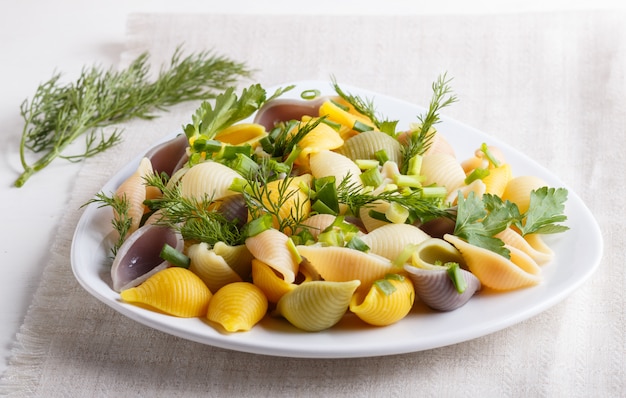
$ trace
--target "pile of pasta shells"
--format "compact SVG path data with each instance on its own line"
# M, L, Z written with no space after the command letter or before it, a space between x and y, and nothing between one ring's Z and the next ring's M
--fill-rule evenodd
M161 191L145 184L146 175L164 172L172 176L185 197L211 197L215 202L240 201L241 193L231 190L233 182L241 176L238 172L209 158L192 165L188 163L190 141L183 134L147 153L134 173L118 188L116 195L129 201L132 227L114 260L111 272L114 290L118 292L122 301L178 317L204 317L213 326L229 332L249 331L266 316L282 318L302 331L315 332L331 328L350 312L368 325L385 326L401 321L419 301L435 311L452 311L464 305L481 290L507 291L532 286L542 282L541 267L552 259L553 253L538 234L523 236L512 227L497 235L512 254L507 258L467 242L453 234L449 224L429 225L371 217L370 209L385 214L393 204L380 200L352 215L347 206L342 206L339 214L325 214L312 210L309 190L316 179L332 176L337 182L348 178L351 184L376 192L395 185L404 144L401 133L396 138L375 129L363 132L353 129L356 121L371 125L371 120L338 97L324 97L313 100L270 100L259 110L253 122L235 124L214 138L228 145L251 145L257 153L262 152L259 143L275 123L295 118L302 122L323 116L339 129L322 122L299 142L300 151L287 188L293 194L280 211L286 217L294 213L307 215L298 228L308 228L313 240L294 245L291 236L299 231L270 228L247 238L240 246L217 242L186 241L178 230L158 224L156 215L147 216L146 199L159 197ZM500 151L492 146L488 148L501 164L496 168L490 165L478 143L476 152L468 159L459 159L443 135L435 131L430 146L421 158L420 176L424 186L444 187L447 194L443 201L447 206L454 207L456 194L480 196L489 193L513 202L523 211L528 205L530 192L547 184L536 176L516 176ZM358 227L356 235L366 246L366 251L343 246L331 246L317 241L319 235L339 223L347 223ZM389 159L377 166L382 177L381 185L366 187L360 177L364 171L357 160L375 159L374 153L383 149ZM165 243L189 257L189 267L173 266L158 255ZM441 264L456 263L465 287L460 291ZM467 182L467 177L475 168L492 167L487 177Z

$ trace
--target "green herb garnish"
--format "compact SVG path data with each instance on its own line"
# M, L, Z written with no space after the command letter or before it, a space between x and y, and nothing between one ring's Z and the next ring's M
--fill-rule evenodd
M31 100L25 100L21 106L21 114L25 122L20 143L20 158L24 171L15 182L15 186L20 187L35 173L42 170L58 157L73 161L79 161L109 149L122 139L122 130L116 129L106 137L101 128L136 118L150 119L157 116L152 112L165 109L175 104L193 100L213 98L216 90L223 90L235 83L239 77L249 76L251 72L244 65L209 52L200 52L183 58L181 49L176 49L168 68L163 68L154 81L150 80L150 70L147 53L142 54L122 71L106 70L98 66L83 69L77 81L67 84L61 84L61 74L56 74L48 81L38 86ZM70 144L82 135L86 136L86 145L82 153L68 155L64 152ZM27 151L44 154L31 164L27 158Z

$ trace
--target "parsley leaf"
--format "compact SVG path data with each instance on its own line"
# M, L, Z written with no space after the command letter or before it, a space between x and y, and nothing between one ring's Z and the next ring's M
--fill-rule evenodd
M544 234L559 233L570 229L566 226L557 224L556 223L567 221L567 216L563 215L564 208L564 204L567 199L568 191L564 188L553 188L543 187L531 192L529 208L525 215L525 223L518 220L515 224L519 229L523 235L534 233L540 233Z

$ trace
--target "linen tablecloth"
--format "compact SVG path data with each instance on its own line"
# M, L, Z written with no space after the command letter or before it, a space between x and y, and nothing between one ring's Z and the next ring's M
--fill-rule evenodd
M626 114L625 110L626 14L599 10L595 12L552 12L506 15L436 16L327 16L181 15L153 14L131 15L128 22L128 42L119 65L126 65L140 53L149 50L153 66L167 62L178 45L188 52L208 49L244 62L256 70L253 81L269 86L297 80L326 80L333 75L339 82L425 105L430 98L430 85L439 74L447 72L459 101L443 113L507 142L560 176L586 202L601 226L605 244L604 259L595 275L563 302L533 318L493 334L451 346L403 355L346 359L299 359L247 354L195 343L151 329L119 314L90 296L73 278L69 257L72 233L82 212L81 208L117 170L162 137L188 122L198 103L181 104L153 121L126 122L125 141L114 149L84 162L30 309L17 336L10 363L0 385L0 392L17 396L354 396L624 396L626 385L626 342L623 202L625 187Z

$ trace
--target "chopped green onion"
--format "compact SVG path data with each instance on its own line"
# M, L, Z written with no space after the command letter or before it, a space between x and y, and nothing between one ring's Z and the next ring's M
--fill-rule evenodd
M287 246L288 250L292 255L296 264L300 264L303 260L297 249L295 244L291 237L289 237L287 241Z
M386 218L385 213L380 212L373 210L369 210L368 215L372 218L376 220L388 222L390 221Z
M459 294L461 294L465 291L466 287L466 282L461 271L459 264L455 262L450 262L443 265L447 267L447 273L456 289Z
M237 153L235 158L230 162L228 162L228 166L232 169L236 171L243 176L248 176L258 171L259 165L253 160L249 157L240 153Z
M482 143L481 148L481 150L485 155L489 162L495 166L495 167L499 167L500 163L490 151L486 143Z
M430 186L428 187L423 187L422 190L422 198L443 198L447 195L447 191L446 187L440 186Z
M320 214L326 214L337 215L337 212L331 208L322 201L320 200L316 200L311 206L311 208L315 211Z
M336 131L340 131L340 130L342 126L340 123L337 123L326 118L324 118L321 122L329 126L335 130Z
M320 90L314 89L308 89L310 90L306 90L302 91L300 95L302 99L309 100L315 99L316 98L321 94Z
M407 263L411 261L408 261L412 258L413 254L417 248L418 244L409 244L404 247L404 248L400 254L396 257L392 263L395 267L400 268L401 268Z
M404 223L407 219L409 215L409 210L403 206L396 202L392 202L388 208L385 213L386 218L391 222L395 224L400 224Z
M246 144L244 145L226 145L222 146L221 150L217 157L220 159L229 159L227 160L234 159L238 154L242 154L249 157L252 152L251 145Z
M334 105L338 107L342 110L348 112L350 110L349 106L344 105L333 100L330 100L330 102L334 104Z
M316 198L320 201L333 212L327 214L335 214L335 215L339 213L339 204L335 180L335 176L328 176L326 177L319 178L314 181L314 185L316 193Z
M343 233L338 229L330 229L323 232L318 235L318 242L328 246L343 247L344 243Z
M193 143L192 147L195 152L203 152L212 153L219 152L222 148L222 143L216 140L210 140L199 138L201 139L196 139Z
M360 176L362 183L366 186L376 187L380 186L383 182L383 178L380 172L377 167L366 170Z
M284 162L284 164L291 166L300 154L302 152L302 148L298 147L300 146L295 146L290 153L287 158Z
M424 176L418 175L407 175L399 174L394 177L395 184L399 187L407 187L418 188L422 187L422 183L425 179Z
M422 160L424 158L420 155L416 155L409 159L409 163L408 167L407 174L412 175L419 175L421 172Z
M379 166L379 162L377 160L367 159L356 159L355 162L360 169L361 170L366 170L374 168L376 168Z
M405 277L402 275L394 273L390 273L385 275L385 279L390 280L395 280L401 282L405 280Z
M352 128L354 130L358 132L361 132L370 131L374 129L372 126L368 125L357 120L354 124Z
M397 290L393 284L386 279L379 279L374 282L373 285L377 287L384 295L388 296L390 295Z
M264 151L269 154L273 154L274 150L274 146L269 136L266 136L259 140L259 143Z
M346 247L356 250L364 252L370 251L370 247L361 239L357 236L355 236L347 243Z
M483 179L489 175L490 173L489 169L477 168L476 168L468 175L464 181L466 185L468 185L472 182L478 179Z
M376 151L374 154L375 157L381 165L390 160L390 159L387 153L384 149L383 149Z
M234 192L243 193L244 191L248 186L248 181L243 178L234 178L231 184L228 189Z
M166 243L165 243L160 253L160 258L161 258L176 267L189 268L191 259L183 253Z
M271 214L266 214L249 222L245 227L247 237L253 237L264 231L273 228L273 220Z

